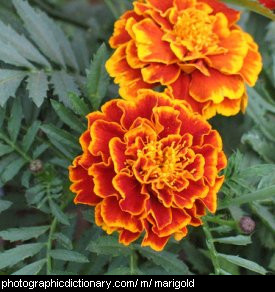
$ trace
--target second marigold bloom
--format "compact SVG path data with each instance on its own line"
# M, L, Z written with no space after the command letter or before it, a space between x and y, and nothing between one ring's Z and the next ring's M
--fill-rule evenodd
M126 12L115 24L114 33L110 40L110 45L117 50L108 61L106 67L109 73L120 86L120 95L126 99L135 99L140 88L153 88L159 85L165 86L176 99L186 100L194 111L198 112L208 119L218 113L228 116L237 114L240 110L244 111L247 105L247 98L245 83L254 87L262 67L261 57L257 46L250 35L241 30L236 24L240 16L239 12L229 8L221 2L214 0L146 0L134 2L134 10Z
M202 224L200 217L204 215L206 208L211 212L215 212L217 204L217 194L225 178L218 173L226 167L226 158L222 150L222 143L221 138L217 131L211 129L210 124L199 115L194 113L186 107L182 101L172 99L165 94L155 92L148 90L142 90L135 102L123 100L113 100L105 104L102 108L102 112L95 112L88 115L88 130L79 138L84 153L77 157L69 169L72 183L71 190L76 194L75 203L87 204L95 207L95 222L109 234L117 230L120 234L119 241L126 245L134 241L144 232L142 246L149 246L156 250L162 250L172 235L177 241L187 235L187 225L198 226Z

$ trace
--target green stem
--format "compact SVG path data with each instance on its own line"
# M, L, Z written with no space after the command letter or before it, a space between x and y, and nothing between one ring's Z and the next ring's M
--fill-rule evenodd
M51 253L53 242L53 236L55 232L57 225L58 222L56 218L54 218L51 224L48 238L47 245L46 255L47 269L47 275L50 275L52 272L52 261L50 253ZM66 200L61 206L61 210L64 210L68 205L71 201L70 200ZM48 184L47 189L47 196L49 200L52 200L51 197L49 186Z
M217 251L216 251L213 239L211 232L210 232L208 224L206 220L204 220L203 223L203 230L205 234L206 238L206 243L210 253L210 257L214 268L215 275L219 275L221 269L218 258Z
M0 138L6 142L6 144L8 144L10 146L20 155L28 162L31 162L32 161L31 157L30 157L25 153L13 142L9 139L4 134L0 133Z
M209 222L215 223L221 225L226 225L231 227L234 228L236 227L236 222L232 220L225 220L218 217L214 217L206 216L205 219L206 220Z
M135 275L136 273L136 255L134 250L133 250L130 255L130 271L131 275Z
M57 224L57 220L55 217L51 225L48 239L47 244L46 258L47 262L47 275L50 275L52 271L52 262L50 254L52 248L53 236L54 233L56 229Z

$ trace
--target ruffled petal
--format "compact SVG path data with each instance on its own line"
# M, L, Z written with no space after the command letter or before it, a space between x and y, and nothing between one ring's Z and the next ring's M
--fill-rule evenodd
M243 66L244 62L244 59L247 54L248 50L248 45L244 36L242 32L237 30L233 30L228 38L226 38L220 42L220 46L225 48L228 50L227 53L212 56L208 56L210 62L210 66L224 73L230 74L234 74L238 73Z
M144 238L141 244L141 246L150 246L153 250L158 251L162 251L165 246L167 243L170 237L171 236L161 237L160 237L153 232L151 226L148 222L145 226L146 233Z
M101 215L104 222L107 225L114 228L122 228L127 230L133 233L141 232L142 228L143 228L142 224L140 220L130 215L129 213L122 211L117 200L117 198L113 197L107 197L109 198L105 198L102 202L101 211Z
M207 4L213 9L213 13L215 14L219 12L221 12L226 16L228 20L230 25L232 25L238 21L240 17L240 12L228 7L228 6L219 1L215 0L198 0L198 2L203 2Z
M244 93L245 89L243 82L241 77L237 75L225 75L214 69L209 69L210 75L209 77L204 75L200 71L195 71L192 75L192 80L190 84L190 94L193 98L199 102L204 102L210 100L217 104L223 101L224 98L235 99L241 98Z
M138 239L139 235L140 237L141 232L136 232L134 233L130 231L126 230L122 230L121 232L120 230L119 241L119 242L127 246L137 239Z
M141 186L139 182L132 176L126 173L119 173L121 174L117 174L113 180L113 184L116 189L121 195L123 199L120 200L119 204L121 209L126 212L133 215L137 215L141 214L144 210L146 201L149 197L149 195L147 194L142 194L141 190Z
M74 201L75 204L85 204L89 205L94 206L100 202L101 198L95 195L95 194L93 190L94 185L92 177L88 175L88 174L87 170L82 167L78 164L78 162L81 157L79 155L74 161L72 166L69 167L69 179L73 182L71 186L70 185L70 190L76 194Z
M179 66L174 64L175 65L169 65L152 63L148 66L143 68L141 71L143 78L144 81L150 83L150 84L155 83L160 83L163 85L167 85L172 83L176 81L181 71Z
M182 123L180 119L178 118L180 113L172 108L168 106L164 106L153 109L153 112L155 121L155 125L158 135L160 139L169 136L167 135L178 134L180 133L180 131Z
M106 162L107 162L110 155L109 150L109 142L113 137L117 137L122 138L124 133L124 132L120 125L116 123L112 122L108 122L101 120L96 120L98 121L94 122L91 128L91 136L93 137L91 142L89 146L89 150L94 156L98 156L101 155L105 163Z
M108 164L103 163L105 162L97 163L92 165L89 170L89 176L90 174L93 178L94 186L94 191L96 195L102 198L113 196L120 197L114 187L113 188L112 180L115 176L116 175L113 168L113 165L110 159L109 160Z
M139 59L144 62L157 62L166 64L170 64L177 61L176 56L172 53L168 42L162 41L163 33L159 27L155 24L153 20L147 18L134 25L133 30L135 37Z
M217 208L217 194L221 187L223 183L224 179L223 175L222 177L216 179L216 181L215 185L211 188L210 189L206 197L200 200L203 202L203 203L211 213L215 213Z

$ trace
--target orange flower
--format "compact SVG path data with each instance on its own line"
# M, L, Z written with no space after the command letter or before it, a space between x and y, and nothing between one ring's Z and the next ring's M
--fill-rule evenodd
M116 49L114 53L106 63L106 67L109 73L120 86L120 95L125 99L135 99L140 88L154 88L161 85L169 89L175 98L185 100L191 105L192 109L208 119L218 113L228 116L237 114L240 110L244 111L247 105L247 98L245 83L254 87L262 67L261 57L257 46L250 35L241 30L236 24L240 17L240 13L215 0L145 0L134 2L134 10L126 12L115 24L114 34L110 39L110 46Z
M94 112L88 115L88 130L81 135L80 142L84 153L74 159L73 165L69 167L72 192L76 193L75 203L87 204L95 207L95 222L109 234L115 231L119 232L119 241L127 246L146 231L141 245L150 247L158 251L162 250L171 236L178 240L187 235L187 225L198 226L202 224L200 217L205 215L205 207L211 212L215 212L217 203L217 193L223 183L224 177L218 174L226 165L226 158L222 150L222 143L221 138L217 131L213 130L207 121L187 108L182 101L172 99L164 93L159 93L148 90L142 90L135 101L117 100L108 101L102 108L102 112Z

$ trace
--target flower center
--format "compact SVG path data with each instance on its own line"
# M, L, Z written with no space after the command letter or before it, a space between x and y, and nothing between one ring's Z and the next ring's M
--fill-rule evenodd
M138 151L138 158L141 158L142 162L139 173L144 179L145 182L149 183L157 181L162 185L165 184L171 187L173 187L178 179L182 176L185 166L189 159L188 159L187 155L188 149L183 145L186 144L176 145L174 141L170 146L163 145L161 141L151 141L141 150Z
M218 39L217 35L213 31L213 26L214 18L212 17L205 11L200 10L192 8L188 8L182 12L177 21L174 27L174 31L175 35L179 38L181 42L188 50L193 51L200 51L207 47L217 43Z

